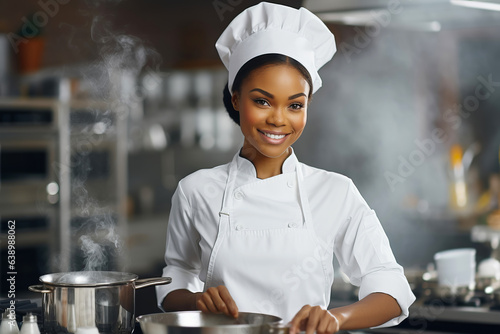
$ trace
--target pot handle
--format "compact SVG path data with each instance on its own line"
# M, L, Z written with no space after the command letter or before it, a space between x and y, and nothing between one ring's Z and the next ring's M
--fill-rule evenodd
M44 288L44 286L42 285L32 285L28 287L29 290L34 292L43 293L51 293L54 291L51 289Z
M160 277L156 278L153 278L139 279L135 281L135 288L137 289L149 286L156 285L162 285L171 283L172 279L169 277Z

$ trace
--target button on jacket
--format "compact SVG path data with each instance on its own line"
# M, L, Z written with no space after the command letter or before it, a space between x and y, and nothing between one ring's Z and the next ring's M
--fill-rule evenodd
M351 283L359 287L359 299L377 291L388 294L396 299L403 313L380 327L396 325L408 316L408 309L415 299L401 267L395 260L387 238L374 211L370 209L350 179L339 174L311 167L299 162L293 152L282 165L282 174L263 180L257 178L255 169L251 161L239 156L239 151L231 163L198 171L181 180L173 197L167 232L164 276L172 277L172 284L156 287L159 306L166 295L173 290L182 289L198 292L220 284L225 284L241 311L273 314L282 317L287 323L304 304L328 306L330 299L330 288L333 281L333 256L335 255L343 272L349 276Z

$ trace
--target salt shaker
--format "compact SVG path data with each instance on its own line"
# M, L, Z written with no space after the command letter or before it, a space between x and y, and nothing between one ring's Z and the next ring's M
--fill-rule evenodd
M20 334L40 334L40 331L37 322L37 316L32 313L27 313L23 318L23 323L21 327Z
M15 318L15 313L13 313L13 316L9 316L10 314L10 310L6 309L4 313L2 315L2 321L0 325L0 334L18 334L19 332L19 328L17 324L17 322Z

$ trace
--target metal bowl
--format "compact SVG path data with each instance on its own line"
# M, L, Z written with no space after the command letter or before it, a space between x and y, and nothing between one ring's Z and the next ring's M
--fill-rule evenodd
M233 318L223 314L203 313L200 311L182 311L178 312L173 312L150 314L137 317L139 323L144 334L243 334L252 334L273 333L273 329L281 325L282 319L275 316L264 314L240 312L237 318Z

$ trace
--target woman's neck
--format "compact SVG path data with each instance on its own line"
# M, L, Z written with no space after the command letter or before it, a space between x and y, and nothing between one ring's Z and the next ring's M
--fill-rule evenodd
M264 179L278 175L282 173L282 167L285 160L290 156L292 151L290 147L280 156L276 157L268 157L264 155L258 151L252 146L245 143L239 155L250 161L254 166L256 170L257 178Z

